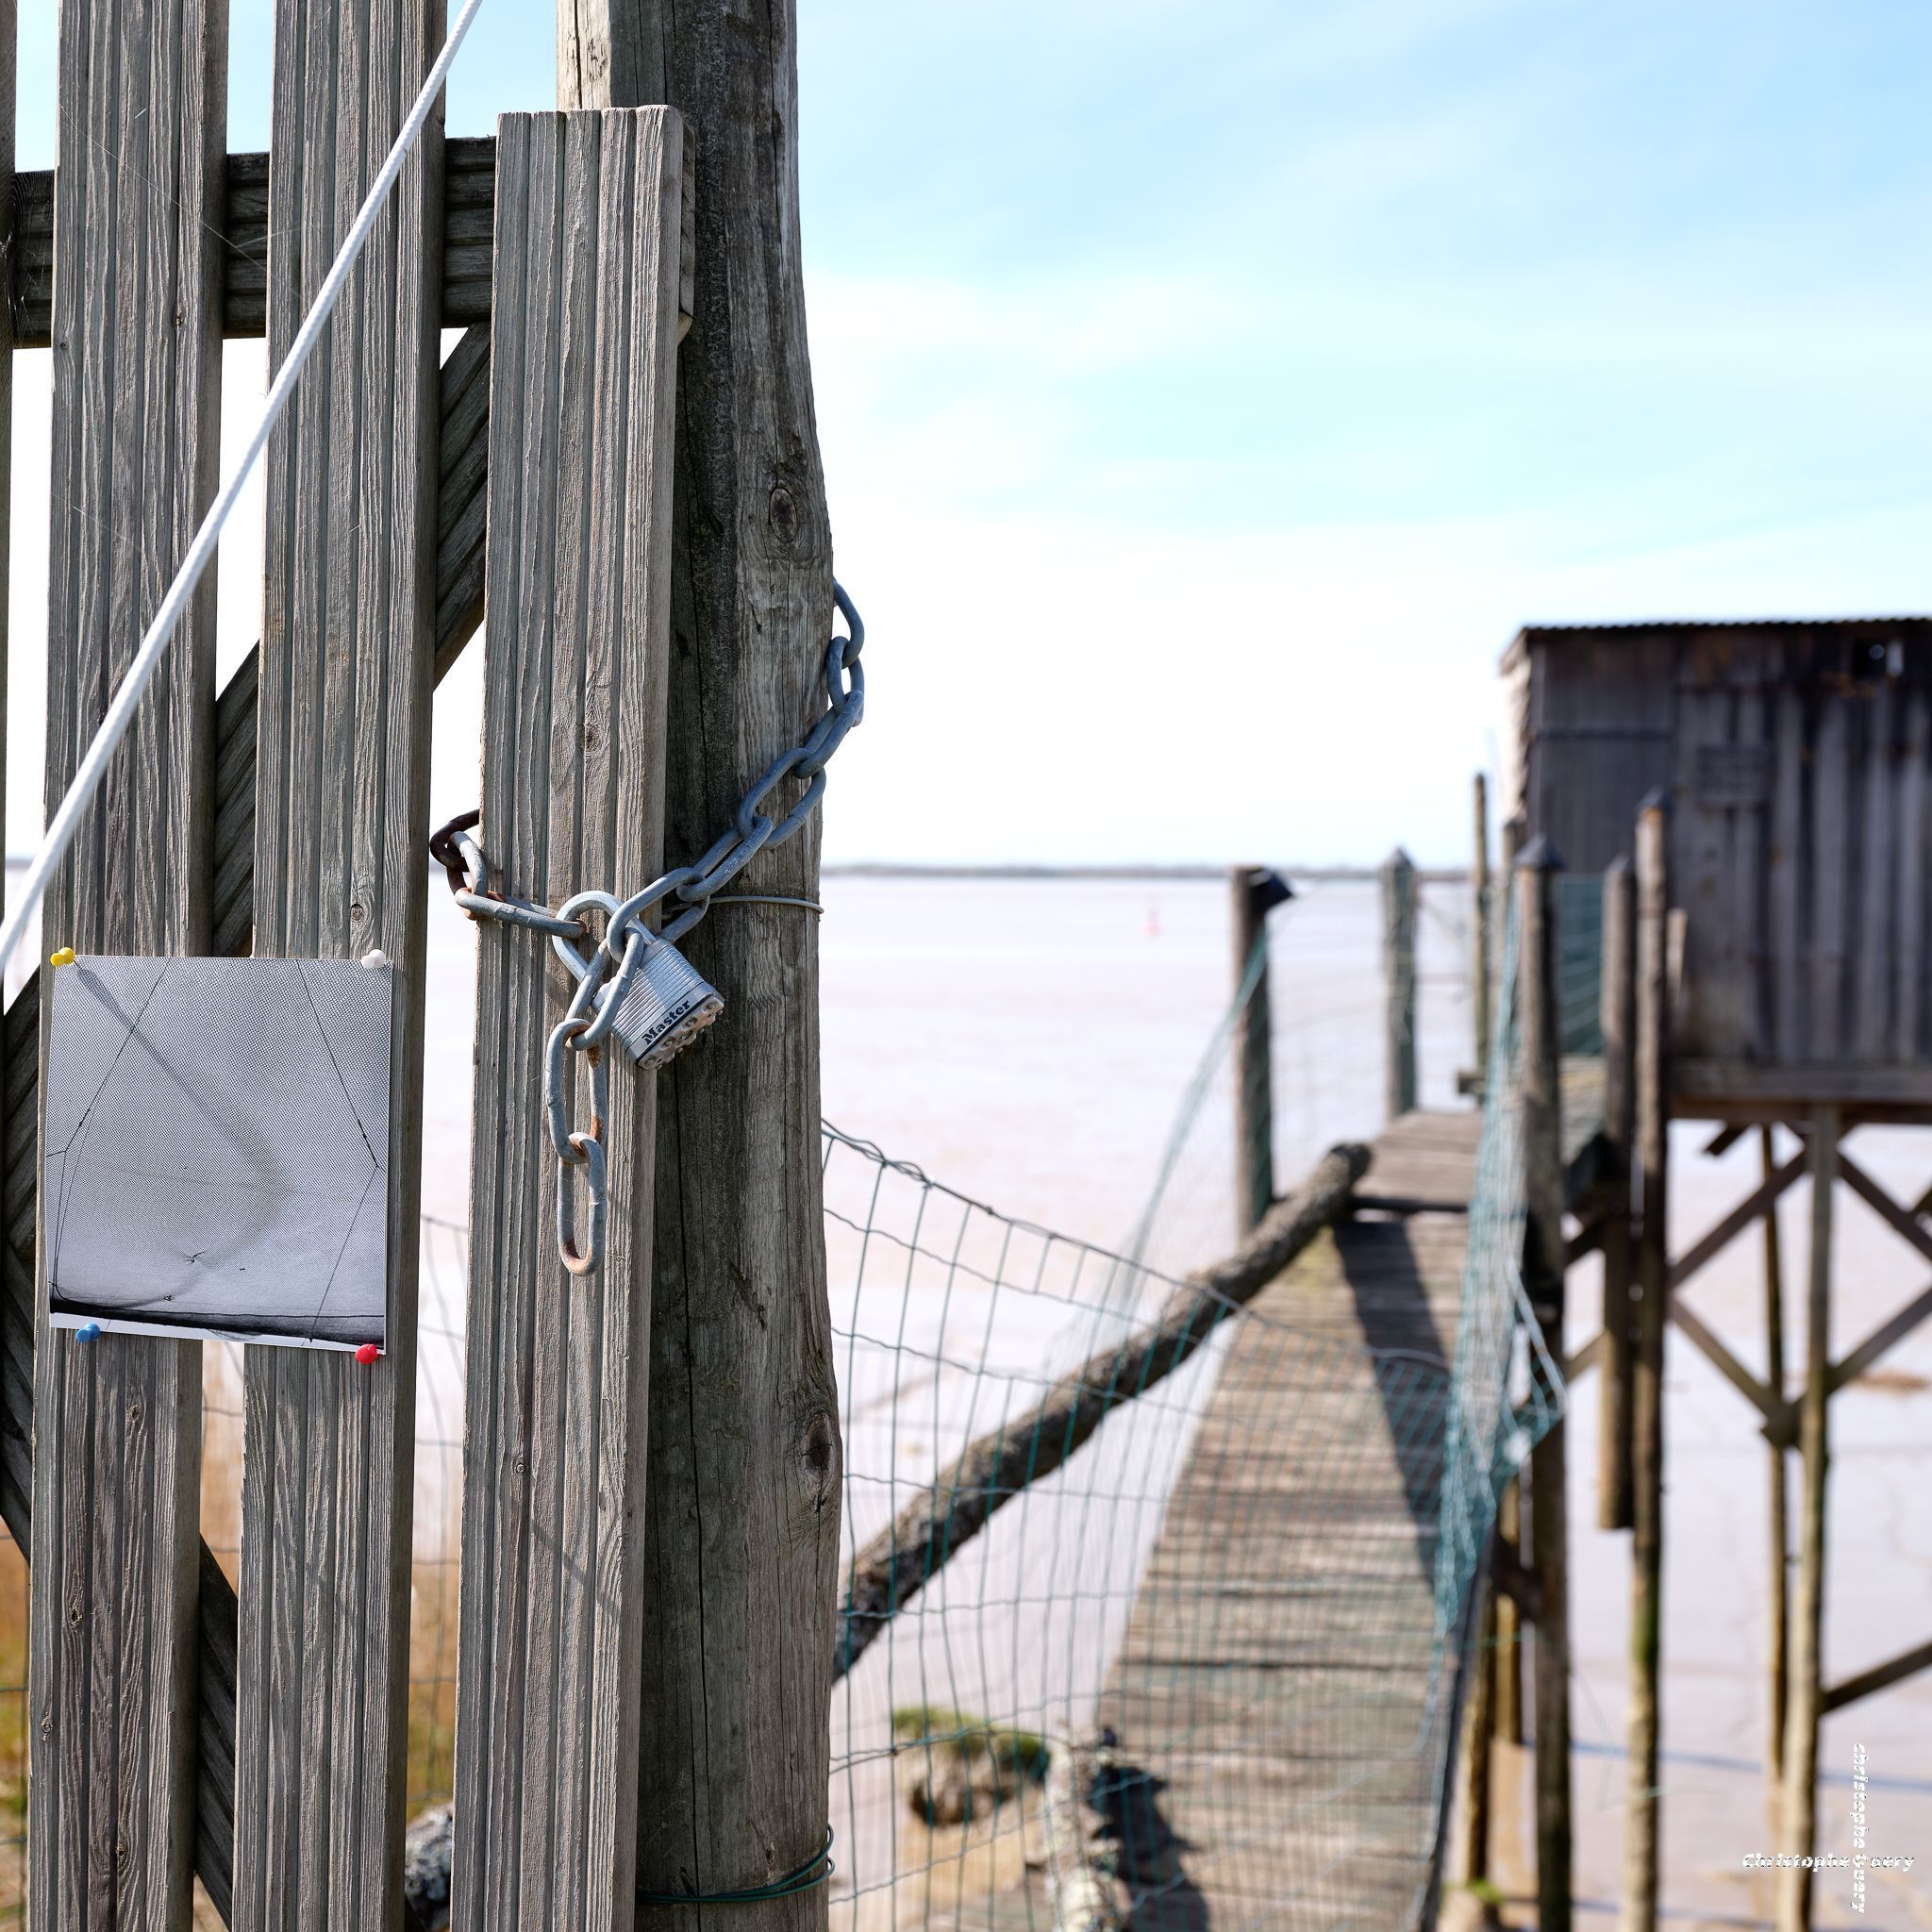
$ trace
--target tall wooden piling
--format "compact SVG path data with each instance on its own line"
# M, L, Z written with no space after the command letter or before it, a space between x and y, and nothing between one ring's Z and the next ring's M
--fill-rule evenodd
M658 1079L610 1044L607 1258L594 1275L572 1275L557 1251L558 1190L582 1182L560 1170L543 1125L545 1041L574 989L544 939L523 928L480 921L458 1716L453 1912L473 1932L542 1924L602 1932L634 1921L639 1662L645 1614L646 1451ZM670 641L671 500L685 145L680 117L662 109L503 116L498 138L487 574L489 608L519 613L486 635L482 838L504 889L552 906L587 888L631 890L661 872L665 713Z
M1479 1574L1473 1584L1480 1608L1474 1619L1474 1654L1471 1660L1468 1695L1459 1742L1459 1790L1455 1807L1460 1819L1461 1840L1456 1869L1464 1886L1473 1886L1488 1879L1492 1822L1491 1788L1495 1675L1491 1664L1495 1642L1497 1590L1490 1576Z
M1473 843L1471 875L1471 998L1474 1055L1474 1078L1478 1091L1488 1077L1493 1022L1493 925L1489 853L1488 789L1486 776L1479 773L1474 775L1473 792Z
M1632 1597L1628 1701L1628 1795L1620 1932L1656 1932L1658 1902L1659 1843L1659 1681L1661 1652L1662 1472L1663 1453L1662 1375L1669 1281L1668 1186L1670 1085L1669 872L1667 807L1656 793L1641 808L1637 821L1636 1150L1640 1214L1638 1248L1638 1321L1631 1376L1632 1457Z
M1416 1108L1418 1091L1416 1033L1417 993L1416 935L1417 914L1417 883L1414 865L1399 846L1381 867L1382 944L1385 996L1385 1116L1391 1121Z
M238 1673L233 1925L242 1932L315 1924L381 1924L400 1911L412 1528L431 675L434 658L442 189L441 123L432 119L408 161L265 456L266 532L253 880L254 950L258 957L358 958L378 948L392 964L386 1353L372 1368L341 1352L254 1348L246 1353ZM271 109L266 330L271 367L284 357L443 41L443 0L276 0Z
M1600 1023L1604 1047L1605 1092L1600 1186L1607 1198L1602 1219L1603 1354L1600 1359L1599 1527L1627 1529L1632 1524L1630 1372L1636 1311L1633 1296L1633 1236L1630 1194L1636 1108L1636 953L1635 880L1628 859L1619 855L1604 875Z
M1799 1518L1796 1586L1790 1608L1784 1773L1778 1849L1790 1861L1776 1873L1775 1932L1807 1932L1811 1923L1812 1874L1798 1861L1815 1851L1819 1732L1823 1710L1822 1654L1828 1448L1829 1342L1833 1201L1838 1178L1839 1108L1823 1105L1812 1111L1808 1124L1811 1213L1807 1283L1807 1378L1799 1413L1803 1488Z
M1787 1700L1790 1561L1786 1452L1781 1441L1770 1442L1768 1605L1769 1753L1772 1774L1772 1812L1774 1831L1781 1804ZM1782 1288L1783 1271L1776 1199L1767 1205L1764 1219L1764 1256L1767 1356L1766 1384L1774 1403L1785 1401L1785 1351ZM1775 1129L1767 1124L1759 1129L1760 1161L1764 1182L1770 1183L1775 1168Z
M641 1665L638 1882L654 1897L759 1886L803 1865L824 1846L841 1462L823 1237L816 921L797 905L739 904L718 907L684 948L727 1003L708 1039L661 1075L651 1341L646 1619ZM795 11L791 0L747 9L722 0L578 0L558 10L558 99L572 106L675 105L695 138L694 317L679 360L665 849L672 861L694 858L729 824L747 786L823 709L823 660L833 620L829 524L812 411L798 226ZM817 822L741 874L742 891L815 900L820 835ZM827 1896L824 1887L730 1910L746 1932L824 1925Z
M189 0L168 7L104 0L58 9L57 224L54 255L46 800L52 814L218 486L227 22L226 0ZM202 1352L199 1344L108 1335L85 1345L45 1322L48 1242L38 1241L29 1681L33 1714L27 1840L29 1925L186 1927L192 1861ZM209 575L190 608L45 904L45 944L92 952L162 955L206 952L209 928L208 777L214 696L214 579ZM42 1074L54 975L41 973ZM5 21L10 74L13 19Z
M1233 1040L1237 1236L1243 1236L1263 1218L1274 1197L1273 1140L1272 1042L1267 924L1268 912L1291 895L1285 882L1265 867L1237 867L1230 872L1232 965L1237 1008Z
M1560 1360L1564 1347L1565 1192L1561 1141L1560 1032L1555 889L1560 859L1541 837L1521 852L1516 876L1525 1218L1524 1287L1550 1351ZM1538 1602L1532 1631L1539 1932L1568 1932L1572 1923L1572 1790L1569 1655L1566 1428L1560 1418L1531 1452L1529 1501Z

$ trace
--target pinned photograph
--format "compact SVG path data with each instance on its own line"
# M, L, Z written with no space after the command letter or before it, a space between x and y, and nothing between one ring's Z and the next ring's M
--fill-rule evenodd
M83 957L55 967L42 1179L50 1320L83 1333L138 1332L355 1350L385 1347L391 969L345 961Z

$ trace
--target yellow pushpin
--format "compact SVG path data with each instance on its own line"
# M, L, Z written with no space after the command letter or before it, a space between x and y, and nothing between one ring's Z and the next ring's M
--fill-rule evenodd
M52 967L58 968L75 963L76 957L75 950L71 947L61 947L51 954L49 962Z

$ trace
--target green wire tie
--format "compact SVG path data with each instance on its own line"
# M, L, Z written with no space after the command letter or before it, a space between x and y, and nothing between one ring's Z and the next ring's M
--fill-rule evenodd
M836 1868L830 1855L835 1831L828 1824L824 1844L811 1858L789 1873L764 1885L717 1892L655 1892L640 1889L636 1895L639 1905L660 1907L755 1904L778 1900L812 1890L829 1879Z

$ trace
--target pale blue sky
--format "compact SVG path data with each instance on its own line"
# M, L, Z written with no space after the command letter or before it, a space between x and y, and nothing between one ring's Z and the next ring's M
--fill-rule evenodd
M1623 0L986 0L973 8L864 0L800 0L803 216L813 356L840 569L871 623L872 714L835 769L826 826L833 858L1375 858L1398 839L1431 861L1462 856L1467 774L1494 754L1493 659L1523 620L1932 608L1928 256L1932 9L1914 4ZM451 131L486 132L496 111L550 104L552 8L534 0L490 0L452 83ZM265 145L268 0L234 0L231 142ZM50 161L51 22L22 25L22 165Z

